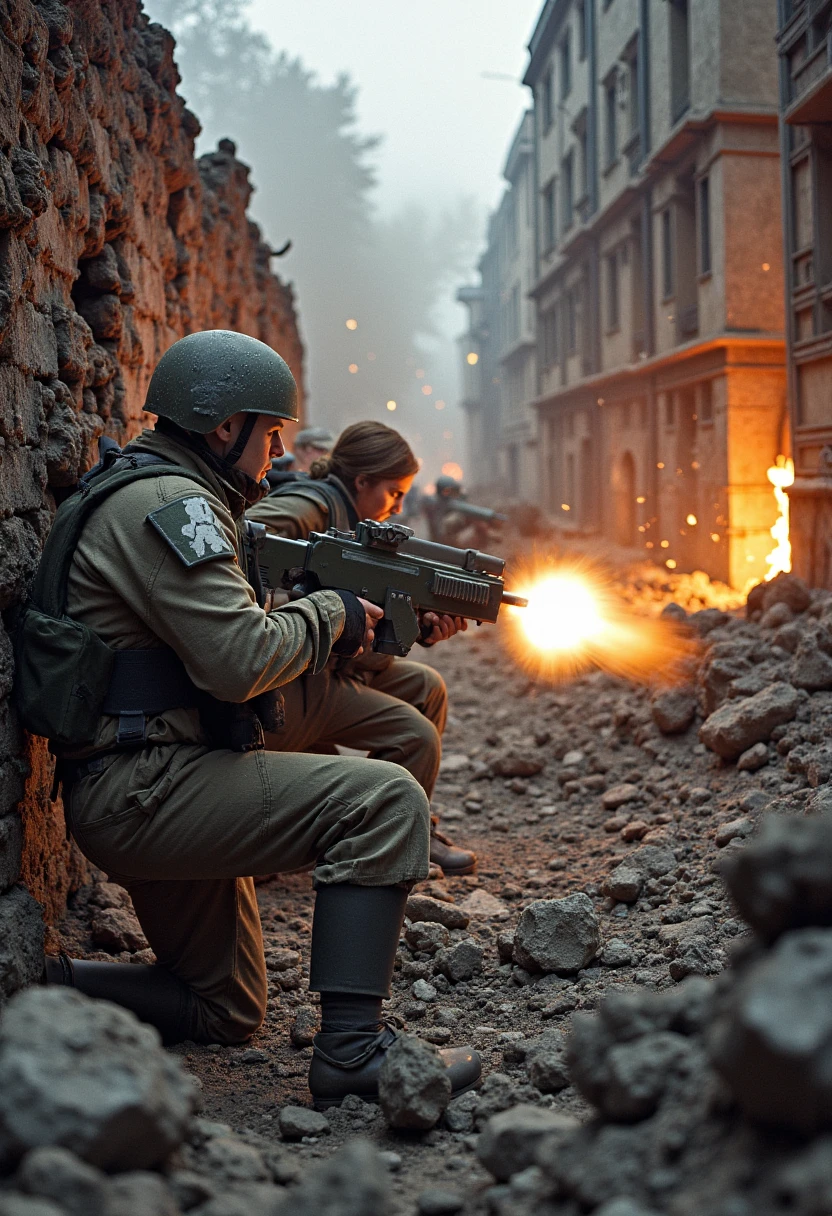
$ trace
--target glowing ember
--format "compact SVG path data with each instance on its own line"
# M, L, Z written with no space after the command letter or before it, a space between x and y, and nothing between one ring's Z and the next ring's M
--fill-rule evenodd
M529 599L527 609L508 609L505 616L511 631L509 645L517 661L536 678L559 680L594 667L635 680L648 681L659 672L664 680L672 680L676 663L689 651L689 643L670 622L634 615L613 588L609 579L586 563L569 565L538 562L512 589Z
M794 461L778 455L775 465L767 469L767 476L774 488L774 495L778 506L779 516L770 531L776 547L767 555L765 561L769 568L764 577L766 581L770 581L780 573L788 573L791 569L791 547L789 537L789 499L785 489L794 483Z

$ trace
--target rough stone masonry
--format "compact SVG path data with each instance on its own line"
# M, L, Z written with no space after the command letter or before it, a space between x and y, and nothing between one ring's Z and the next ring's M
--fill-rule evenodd
M9 702L13 673L8 629L34 568L57 501L95 459L97 438L104 432L123 442L140 430L146 385L160 354L183 334L206 327L231 327L271 343L286 358L301 383L302 355L291 290L269 271L271 251L245 213L252 188L230 140L197 162L193 149L200 125L178 96L173 37L144 14L138 0L0 0L0 607L4 624L0 626L0 921L4 944L17 939L26 948L12 955L0 944L0 1001L28 977L43 931L39 900L48 923L57 917L84 867L64 838L61 805L51 799L52 767L44 742L22 735Z

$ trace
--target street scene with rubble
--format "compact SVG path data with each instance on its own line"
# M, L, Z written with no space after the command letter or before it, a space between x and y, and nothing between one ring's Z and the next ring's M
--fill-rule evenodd
M379 0L0 0L0 1216L832 1216L832 0L479 0L429 0L406 12Z

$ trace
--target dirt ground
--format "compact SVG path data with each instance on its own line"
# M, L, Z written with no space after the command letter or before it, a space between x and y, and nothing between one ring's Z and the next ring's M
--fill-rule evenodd
M451 938L471 937L485 948L483 975L455 986L432 972L430 958L415 959L403 944L388 1013L395 1022L438 1044L473 1043L482 1053L485 1076L499 1071L522 1099L583 1116L590 1110L570 1085L556 1095L533 1092L512 1048L518 1041L558 1028L567 1033L573 1010L594 1008L611 985L669 988L690 969L706 974L720 971L732 941L745 931L726 900L713 862L748 828L762 804L806 785L779 768L776 755L760 773L740 772L698 744L695 724L682 735L662 736L651 719L649 691L595 671L558 686L534 682L507 655L504 628L483 627L435 649L429 656L447 680L451 700L443 764L434 802L444 829L480 855L476 877L425 884L426 892L471 908L469 928L451 931ZM276 1116L285 1104L311 1105L305 1080L312 1048L293 1046L289 1033L300 1009L314 1008L315 999L306 991L313 894L308 874L272 879L258 889L271 984L266 1023L247 1047L233 1049L187 1044L174 1050L203 1086L205 1118L223 1122L256 1141L280 1139ZM308 1160L328 1155L349 1136L366 1135L390 1155L391 1213L414 1213L420 1193L432 1187L458 1195L459 1211L483 1210L484 1194L493 1181L476 1160L474 1131L438 1129L418 1136L389 1132L376 1108L359 1103L329 1115L330 1133L290 1146L299 1171ZM514 930L522 909L534 900L559 898L580 891L589 895L600 918L603 953L576 977L532 976L500 958L497 938ZM601 888L610 870L647 843L671 849L675 863L669 873L649 879L636 904L605 898ZM70 954L93 954L87 889L78 895L61 931ZM491 776L490 762L508 752L544 766L531 778ZM435 998L416 1000L411 987L420 976L436 989ZM609 791L624 784L633 787L620 807ZM684 942L694 937L694 962L685 964Z

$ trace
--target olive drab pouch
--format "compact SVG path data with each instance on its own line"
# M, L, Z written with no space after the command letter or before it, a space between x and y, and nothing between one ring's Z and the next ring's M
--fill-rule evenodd
M112 441L102 446L102 460L82 480L77 491L60 505L49 533L28 599L19 613L13 636L15 659L14 697L22 725L30 732L47 737L54 744L79 748L93 743L113 672L116 653L85 625L67 615L67 586L72 558L85 523L95 508L115 491L136 480L167 473L180 474L205 486L204 480L192 472L150 454L122 452Z

